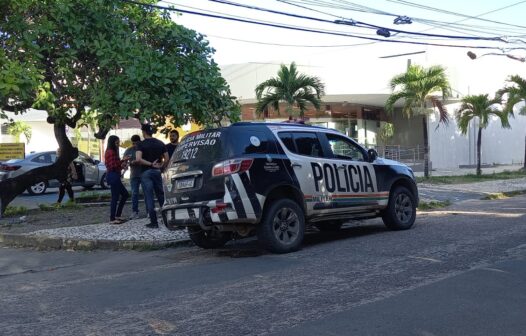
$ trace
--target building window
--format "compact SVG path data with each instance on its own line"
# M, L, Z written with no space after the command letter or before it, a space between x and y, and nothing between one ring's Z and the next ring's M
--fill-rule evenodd
M328 112L332 111L331 106L332 105L325 105L325 111L330 111Z

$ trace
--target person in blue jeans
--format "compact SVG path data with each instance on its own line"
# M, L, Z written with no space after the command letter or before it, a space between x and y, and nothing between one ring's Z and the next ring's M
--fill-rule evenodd
M117 136L113 135L109 137L105 154L105 164L107 171L107 182L110 186L111 193L110 214L110 224L120 224L126 221L121 216L125 203L129 196L127 189L124 186L121 180L121 174L122 170L126 165L129 157L125 157L121 160L119 156L119 148L120 140Z
M154 201L154 195L156 196L160 206L164 205L164 192L162 182L161 172L165 169L168 164L169 159L167 150L165 144L161 141L152 137L153 133L153 127L148 124L143 124L141 128L144 140L139 143L136 153L136 160L133 162L140 164L142 168L141 181L142 186L150 222L146 227L151 228L158 228L158 221Z
M130 168L130 179L131 191L132 209L132 213L130 219L139 219L139 187L141 183L142 166L136 162L136 152L141 139L139 135L133 135L131 138L132 146L124 151L124 157L129 156L131 161Z

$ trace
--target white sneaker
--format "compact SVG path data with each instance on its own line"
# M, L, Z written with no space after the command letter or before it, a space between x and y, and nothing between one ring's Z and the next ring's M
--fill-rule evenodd
M139 219L140 217L138 212L133 212L131 216L130 215L130 220Z

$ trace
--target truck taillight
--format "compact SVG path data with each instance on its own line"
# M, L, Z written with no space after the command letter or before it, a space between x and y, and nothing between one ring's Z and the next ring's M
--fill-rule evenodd
M212 171L212 176L219 176L228 175L236 173L241 173L249 170L253 162L253 159L230 159L232 160L227 160L219 163L213 166Z

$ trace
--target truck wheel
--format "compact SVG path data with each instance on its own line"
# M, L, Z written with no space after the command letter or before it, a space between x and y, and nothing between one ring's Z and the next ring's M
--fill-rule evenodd
M194 244L202 248L207 249L219 248L224 246L231 238L231 232L222 232L214 229L210 230L204 230L200 227L187 227L190 238Z
M344 222L337 221L333 221L335 222L325 222L317 224L316 223L316 228L321 232L335 232L340 230L343 223Z
M393 190L391 191L387 207L384 211L382 218L385 225L392 230L405 230L411 228L415 221L416 217L416 203L414 195L406 188L402 186L398 186Z
M265 211L261 222L258 226L257 233L258 240L263 247L269 251L275 253L286 253L298 250L303 240L305 228L305 221L304 214L300 206L295 202L289 199L280 199L274 201Z

